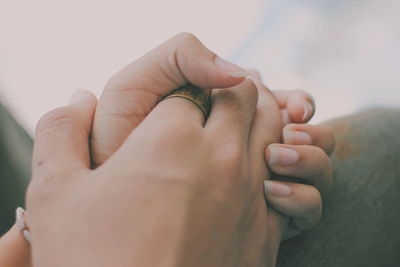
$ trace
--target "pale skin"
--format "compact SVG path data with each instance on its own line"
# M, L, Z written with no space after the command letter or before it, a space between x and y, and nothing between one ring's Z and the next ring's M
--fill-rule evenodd
M30 244L25 240L20 231L15 224L5 235L0 238L0 262L1 266L18 267L27 267L31 266Z
M39 142L39 145L41 139L44 140L43 134L46 136L46 145L43 145L43 147L36 145L35 157L37 165L34 164L34 167L36 167L37 169L42 170L45 169L45 174L48 171L48 167L43 168L43 159L40 159L44 157L44 162L46 162L47 166L52 166L52 164L49 165L48 161L53 162L57 165L57 173L67 171L69 174L70 170L61 171L61 169L58 169L58 167L61 167L60 162L62 162L68 165L70 168L72 163L72 166L75 166L75 164L82 168L81 171L79 171L80 174L78 176L82 175L85 176L87 175L92 176L92 175L99 176L102 176L100 170L104 170L104 168L100 168L96 171L90 171L90 172L84 171L86 169L89 159L87 158L88 151L78 151L80 147L86 148L87 147L87 138L86 138L86 146L84 140L68 140L71 139L71 135L68 133L72 128L67 128L72 126L76 128L73 128L75 133L76 130L80 130L77 132L80 133L83 137L86 136L87 137L90 133L87 126L87 124L90 124L93 115L94 107L96 104L94 98L88 96L82 101L82 99L79 102L73 101L70 105L62 110L59 110L57 112L54 112L49 114L53 114L49 115L42 120L42 125L38 127L38 133L40 134L37 136L37 140L40 140L36 142ZM179 103L179 111L182 111L182 109L186 111L187 108L187 114L191 114L190 121L187 121L188 125L193 122L193 118L196 118L201 126L203 122L201 122L201 113L191 105L185 102L179 100L174 100L175 101L179 101L173 104L170 104L171 107L168 107L168 105L164 103L161 104L155 108L150 114L148 118L143 122L143 125L141 123L138 129L141 127L145 129L142 130L143 134L141 135L141 131L137 130L136 133L139 132L139 137L141 138L133 138L131 134L130 139L125 142L128 143L131 138L133 141L132 142L140 145L134 145L135 149L138 149L137 147L140 147L143 143L146 143L146 138L149 138L149 134L150 134L149 130L146 130L146 120L148 125L150 125L147 129L154 129L155 126L158 125L157 127L166 127L166 128L160 128L165 131L165 129L171 129L169 127L173 127L171 125L175 125L174 123L179 123L174 121L169 121L168 125L159 126L159 121L165 121L162 116L165 115L165 111L157 111L159 108L165 106L168 112L174 112L174 109L168 110L169 108L172 108L172 106L176 106L178 102ZM236 117L245 115L246 116L257 118L257 115L255 111L251 111L252 107L256 107L257 100L254 100L255 97L253 96L258 94L260 96L260 90L255 90L255 86L250 83L249 84L242 84L243 88L239 88L229 89L230 94L233 92L235 96L238 96L238 103L232 105L239 109L235 111L229 108L231 104L228 105L224 104L221 107L223 111L225 108L229 109L215 114L221 114L220 116L232 116L232 119ZM296 143L297 146L302 143L299 142L298 138L293 138L293 135L286 134L283 135L287 138L284 139L286 144L291 146L292 149L294 149L299 152L301 160L297 163L299 165L297 166L292 166L291 170L286 170L285 174L290 176L296 176L296 175L291 175L291 173L295 168L299 169L306 167L309 168L310 167L316 169L314 166L308 162L311 162L312 160L304 162L305 156L308 155L307 150L310 146L295 147L290 145L292 143ZM326 145L326 143L332 143L331 141L325 142L324 141L318 142L324 139L320 138L319 132L326 131L326 129L321 129L317 127L313 127L311 125L309 129L304 129L304 126L289 125L284 129L284 133L290 130L293 130L295 126L301 128L296 128L296 130L302 129L302 127L304 132L309 132L311 137L311 143L309 143L310 140L307 140L307 145L311 145L315 143L315 144L319 144L320 147L326 149L325 151L329 151L329 145ZM290 183L286 183L292 190L292 193L289 197L282 198L282 196L277 198L272 196L270 197L267 195L268 199L272 203L280 203L281 206L285 206L285 208L282 209L283 213L290 215L290 208L288 209L288 206L291 206L287 204L291 202L287 200L292 198L291 197L297 196L298 197L298 192L302 192L301 190L298 190L299 186L302 187L303 185L300 184L290 184ZM227 128L222 130L229 130L229 127L237 127L237 128L231 128L231 132L241 132L240 130L243 131L242 134L244 134L244 136L250 137L252 134L250 132L254 131L255 132L254 135L260 136L259 140L268 138L264 137L267 136L263 133L262 138L261 138L261 131L250 129L249 122L251 120L249 118L241 122L240 121L236 121L238 125L226 125ZM60 158L57 157L58 159L54 159L53 157L47 159L45 155L51 154L55 155L55 151L47 151L52 149L51 146L49 146L53 142L59 143L60 140L56 140L57 138L61 138L63 141L66 141L66 144L70 145L69 148L75 148L73 149L74 151L68 151L71 152L72 154L69 155L64 153L63 156L60 156ZM131 154L125 150L125 152L119 152L120 150L124 151L124 145L121 148L118 148L119 145L121 144L117 142L111 138L109 140L111 140L110 144L114 142L117 145L116 146L118 149L114 149L119 151L117 151L116 155L123 155L118 157L118 156L113 156L112 159L109 161L117 163L114 163L116 166L119 166L120 164L126 164L124 163L125 158L129 155L129 157L135 157L134 154ZM253 256L254 253L250 253L251 255L249 256L248 252L243 253L243 257L239 260L239 262L246 262L246 261L257 261L257 260L261 262L268 262L264 260L269 260L272 261L270 263L273 264L274 256L271 256L273 253L271 254L270 257L265 257L266 255L260 255L255 258ZM226 261L222 262L220 257L221 257L221 251L218 252L218 248L213 255L215 256L207 260L210 260L209 264L221 264L217 266L224 266L222 264L226 264L228 267L229 265L229 260L224 257ZM74 124L73 125L56 125L57 127L54 127L51 123L54 123L55 121L59 122L59 120L54 120L54 117L51 117L57 115L57 116L68 115L68 123ZM254 151L259 151L260 148L263 147L263 145L260 145L260 143L264 144L264 142L258 141L258 138L254 138L255 141L251 141L248 146L254 147L252 148ZM213 144L215 147L218 147L220 144L218 141L216 144L214 139L218 139L218 138L213 138L217 136L212 135L211 139L207 139L208 140L202 147L206 147L210 145L210 143ZM34 191L38 189L31 189L34 193L33 194L33 202L38 201L37 197L35 197L35 195L39 195L39 200L43 197L43 195L46 197L47 191L46 194L43 194L43 192L40 192L41 190L39 190L39 193L37 191ZM268 96L267 91L265 90L261 91L261 94L267 94L265 96L266 101L271 101L268 106L272 106L277 104L274 104L273 100L271 96ZM32 227L34 229L36 228L36 231L33 232L40 233L40 229L43 230L44 225L40 223L37 223L38 226L35 226L35 220L32 220L33 223ZM253 238L248 240L245 238L242 240L241 244L250 244L251 245L250 248L256 243L256 240ZM187 256L185 252L185 256L183 258L179 258L179 259L173 257L165 257L174 261L180 260L184 262L189 259L190 253ZM270 252L277 249L276 244L278 244L275 242L275 245L271 240L270 245L272 244L272 247L268 247L268 244L265 244L265 247L268 247L268 250L270 250ZM221 93L215 94L218 95L221 94L221 97L218 98L217 96L215 99L223 99L218 101L223 101L221 103L225 103L224 97L227 95L227 93L222 93L223 91L221 90ZM39 256L36 257L44 261L38 261L44 264L51 263L51 259L44 259ZM192 173L193 177L196 177L196 174L201 173L200 169L196 171L195 173L194 170L186 170L188 173ZM229 197L229 193L227 197L238 204L240 206L242 203L239 198L234 200L233 196ZM122 130L119 133L126 135L125 137L130 133L135 126L131 126L133 128L129 130L128 133L123 131L123 127L117 127L118 129L121 128ZM217 191L217 188L213 188L213 190L208 190L205 191L196 187L196 192L199 192L197 190L201 190L201 192L210 193L208 191L214 191L214 192L219 192ZM221 247L225 247L226 251L230 251L229 242L225 243L224 241ZM115 174L118 174L119 171L121 171L120 168L108 167L113 170L113 172L116 172L112 175L119 176ZM46 246L46 242L43 241L44 239L37 241L39 245L38 246L40 251L40 246ZM142 152L140 153L140 157L137 157L137 161L141 162L142 161L143 153L145 149L139 149ZM122 177L119 177L119 179L121 179L126 182L126 180L124 180L123 176L128 173L128 171L134 171L132 169L126 170L126 173L123 172L120 174ZM151 146L154 141L162 141L157 139L157 136L153 137L152 141L147 144L147 147ZM237 187L231 188L231 184L229 186L231 189L236 188L234 191L237 193L236 190L239 190L239 192L244 192L244 195L249 194L243 191L240 191L244 189L240 187L238 189ZM67 198L68 194L72 194L76 196L79 196L79 191L81 190L73 190L73 193L70 192L66 195ZM219 176L227 176L224 171L229 172L234 170L217 170L217 173L222 174L218 172L224 173L225 175L219 175ZM275 134L273 134L274 138L279 141L280 131L275 132ZM231 138L239 138L239 139L234 139L237 140L240 144L239 139L243 141L243 136L240 137L236 135L232 135ZM141 182L142 178L138 178L135 183L139 183L139 185L146 187ZM186 235L189 240L195 238L196 240L201 240L201 238L195 238L195 236ZM258 164L255 164L260 166L264 164L265 166L264 159L262 157ZM37 181L42 181L42 182L39 182L40 185L43 182L43 178L40 178L46 175L39 175ZM114 223L114 227L116 222L120 222L121 216L111 221ZM264 200L263 202L259 201L260 205L265 205L260 203L265 203L265 201L262 195L261 195L259 200ZM86 259L75 258L75 260L79 261L80 260L86 261L87 260L89 261L94 259ZM269 160L270 149L267 149L267 160ZM283 167L279 165L279 162L276 162L273 163L278 166L275 166L275 169L279 167ZM148 193L148 196L156 194L155 192L152 193L151 189L149 189L151 191L146 193ZM197 223L200 220L196 219L194 220L194 224L192 226L196 226ZM61 127L61 129L67 130L62 132L58 132L58 127ZM87 194L83 197L77 199L87 200ZM279 114L278 106L276 106L275 110L276 114ZM82 230L82 226L76 225L77 228L75 228L75 230L80 229ZM192 255L193 257L190 257L192 260L196 258L196 253ZM187 138L182 139L182 136L179 136L180 138L178 139L181 140L185 140L190 137L186 136ZM204 246L203 249L205 250L204 252L209 249L208 246ZM85 182L82 182L83 184L81 184L79 188L84 187L85 186ZM115 202L113 202L116 206L119 206L117 204L118 203L118 199L117 198ZM279 103L279 97L276 98L278 99L279 108L281 108L282 110L281 103ZM173 141L174 136L170 136L171 138L168 138L168 140ZM175 231L177 231L177 233L182 233L182 231L178 229L175 229ZM203 181L199 179L198 181L202 181L200 184L196 183L197 186L203 184ZM129 172L129 176L133 175L136 176L135 173ZM129 217L130 219L133 219L128 216L126 218L125 215L122 215L122 213L118 215L122 215L122 217L125 217L125 219ZM267 170L264 168L264 171L261 170L262 168L259 168L259 170L262 173ZM216 161L221 160L221 156L217 157ZM156 155L147 155L151 158L155 159L153 157ZM308 216L305 216L303 213L301 216L298 217L303 218ZM220 127L219 125L217 126L218 123L210 125L215 125L214 127ZM193 192L189 190L189 192L193 198ZM61 198L61 203L58 204L63 204L62 198L63 199L63 196L58 198ZM116 113L115 112L110 112L110 115L112 113L114 117ZM182 118L178 117L183 120L187 119L187 117L182 117ZM257 249L249 249L250 251L257 251ZM176 116L173 116L174 119L176 116L179 116L180 113L175 114ZM103 158L107 158L113 151ZM162 169L168 170L168 166L165 166L165 168ZM248 162L257 162L256 160L252 160ZM52 209L56 206L46 207ZM228 233L226 233L226 237L231 236ZM253 103L253 105L248 106L248 103ZM185 197L188 192L183 192ZM271 148L272 146L279 146L279 145L271 145L269 148ZM225 188L226 184L222 184L220 186L223 186ZM56 260L56 254L51 254L54 255L55 258L53 260ZM137 247L138 250L142 249L142 247ZM247 126L244 126L242 123L248 123L246 124ZM271 134L271 136L269 136L269 139L273 139ZM112 160L113 158L117 157L117 160ZM79 161L75 159L80 159L82 161L78 163ZM102 213L101 211L96 211L101 213L97 215L101 215ZM67 256L63 254L62 255L58 254L59 256ZM96 125L94 129L94 134L96 130ZM39 146L39 152L37 152L37 148ZM250 153L247 157L252 157ZM42 208L38 208L37 206L36 209L41 210ZM100 219L100 222L102 217L101 216L97 218ZM205 260L198 258L199 262L202 260ZM263 150L264 151L266 149L266 144ZM62 184L66 185L65 182L61 182ZM196 130L198 126L195 125L192 126L196 127ZM249 170L249 167L243 168ZM313 181L319 187L318 183ZM177 251L181 251L178 248L174 248L177 249ZM179 189L176 191L181 192L181 190ZM178 211L183 211L179 209L177 206ZM279 238L275 238L275 241L278 240ZM58 134L54 135L54 131ZM308 173L312 173L312 171L308 171ZM158 181L156 178L156 186ZM108 181L104 181L104 183L108 183ZM63 238L60 238L61 242L62 242ZM151 237L149 241L151 245ZM108 101L103 100L103 103ZM235 116L235 112L240 112L236 113L237 116ZM190 132L192 137L193 132ZM174 159L179 162L179 159ZM106 165L111 163L106 162ZM211 201L214 198L210 197ZM67 209L62 209L68 211L68 206ZM235 237L235 235L232 235L232 237L229 238ZM254 142L253 145L250 145L251 143ZM264 178L266 174L262 175ZM270 188L274 188L274 186L271 186ZM194 194L195 196L199 197L198 195ZM258 220L261 222L262 218ZM144 261L149 259L142 259ZM265 126L270 126L270 125L262 125ZM214 87L212 84L210 87ZM259 126L258 125L256 129L258 129ZM307 178L313 178L311 176ZM146 182L150 182L146 179ZM70 184L70 182L67 182L67 184ZM251 184L249 188L252 188ZM64 192L61 195L65 195ZM313 205L315 206L315 200ZM185 201L182 201L182 203L185 203ZM33 207L35 208L35 205L33 204ZM299 213L299 210L295 211ZM234 216L234 218L237 218L237 216ZM263 225L267 225L267 223L263 224ZM270 239L274 241L274 238ZM68 266L67 262L65 266ZM52 130L48 131L49 128ZM184 175L186 178L187 174ZM121 200L121 203L118 204L123 204ZM182 209L185 210L184 206ZM90 212L94 211L91 209ZM102 100L100 100L100 105ZM135 115L134 113L130 115ZM205 128L207 128L207 123ZM139 139L139 141L134 139ZM140 166L142 166L142 164L139 164ZM306 166L307 164L311 166ZM140 177L141 175L136 175ZM179 175L174 175L174 177ZM72 184L76 182L71 182ZM92 184L90 188L94 185ZM254 188L252 190L257 190ZM175 190L170 189L175 192ZM315 208L313 213L315 213ZM249 228L254 228L254 227L249 227ZM251 236L246 234L246 236ZM175 255L176 253L171 253ZM86 123L86 126L83 124ZM178 128L178 125L175 126ZM276 172L280 173L277 170ZM67 206L72 203L69 203ZM117 210L120 209L117 207ZM229 232L229 229L226 229ZM98 248L101 249L101 246ZM78 118L78 114L79 114L79 118ZM157 116L161 116L161 117L157 117ZM279 127L275 127L275 128L279 128ZM249 129L246 130L247 127ZM223 141L223 143L227 141ZM96 149L94 145L94 149ZM210 148L210 149L214 149L214 148ZM315 148L313 148L315 152ZM67 150L71 150L71 149L67 149ZM226 153L226 154L230 154L230 153ZM40 160L38 160L38 156ZM248 164L244 164L244 165L248 165ZM257 175L257 176L261 176L261 175ZM83 180L87 180L85 178ZM103 180L101 178L99 180ZM260 180L259 182L264 180ZM129 181L129 183L133 181ZM28 204L29 204L29 200L28 200ZM174 229L172 229L172 233ZM58 234L58 233L54 233L54 234ZM123 239L118 241L122 241ZM79 255L75 255L75 256L79 256ZM232 263L234 259L232 259ZM104 264L104 262L100 262ZM155 157L160 156L158 155ZM57 163L58 160L60 161ZM89 241L87 240L84 242ZM101 107L101 105L98 106ZM222 107L225 106L225 108ZM244 108L245 110L242 110ZM271 110L268 110L270 112ZM125 116L127 113L125 113ZM99 147L101 147L100 144ZM243 155L241 155L241 158ZM201 160L198 161L201 162ZM255 163L250 164L251 165ZM53 167L50 168L53 169ZM174 168L174 171L176 168ZM105 172L108 173L108 171ZM83 174L86 173L86 175ZM72 175L75 176L75 174ZM71 186L74 187L74 185ZM200 188L203 188L200 186ZM118 189L121 190L121 188ZM284 201L281 200L284 199ZM113 211L116 211L113 209ZM34 213L37 214L37 212ZM38 215L35 215L39 217ZM227 218L225 218L225 221ZM313 222L313 225L315 222ZM229 225L229 223L226 224ZM54 249L53 247L51 249ZM246 248L244 250L248 249ZM136 260L138 260L137 257ZM261 261L261 259L264 259ZM76 149L77 151L74 150ZM123 193L123 192L118 193ZM185 200L186 198L184 197ZM208 265L213 266L213 265ZM279 115L277 115L279 117ZM192 152L190 154L192 154ZM109 240L111 242L111 240ZM160 246L162 246L162 244ZM223 244L225 244L225 246Z
M202 45L198 39L190 34L181 34L172 38L140 59L130 64L117 73L109 80L99 101L95 116L91 146L95 164L101 164L121 145L128 136L158 102L160 98L171 90L189 82L201 88L222 88L234 85L243 80L237 74L244 73L244 70L232 64L228 64ZM290 147L299 153L299 161L291 166L291 170L284 175L307 179L308 175L301 176L293 169L297 167L309 171L302 173L311 174L314 170L313 181L317 175L321 181L325 181L328 189L332 179L330 163L326 153L331 153L334 143L333 133L324 125L312 127L312 134L315 140L303 140L305 147L296 146ZM282 118L283 124L307 122L312 116L314 112L314 104L312 98L300 91L293 91L289 93L282 91L276 91L275 96ZM301 216L303 221L309 221L309 226L300 229L312 228L320 219L321 199L319 192L315 192L315 188L304 185L300 185L304 192L303 203L307 202ZM259 89L263 91L267 89L263 84L257 72L250 71ZM297 138L293 139L286 135L288 142L299 142ZM309 155L308 161L304 160L305 155ZM305 166L304 162L310 162L309 166ZM111 131L107 129L118 129L118 131ZM294 134L300 131L289 131ZM298 199L292 203L299 203ZM286 236L293 236L292 232ZM321 146L310 146L314 144Z
M296 109L296 105L292 106L287 105L288 102L296 102L309 101L310 96L299 90L289 91L275 91L274 95L277 100L282 113L292 113L287 117L289 118L288 125L285 126L282 135L284 144L289 145L312 145L322 148L328 153L332 150L333 144L333 138L330 137L329 129L321 125L317 126L302 124L290 124L291 121L296 121L301 113L301 109ZM298 187L292 183L286 184L292 188L290 189L296 193L291 196L282 198L279 194L279 187L277 197L270 193L266 195L269 202L274 208L292 218L291 223L295 225L307 218L308 225L303 231L311 228L319 221L311 218L317 218L321 215L313 209L315 214L308 212L309 207L318 206L318 203L311 203L315 200L308 198L304 198L309 192ZM7 234L0 239L0 262L6 266L15 267L31 266L30 257L30 245L22 236L18 228L14 225ZM302 153L301 158L306 159L305 163L308 166L303 166L298 170L306 169L318 176L318 170L312 164L313 160L310 152L306 151ZM307 133L312 139L297 138L292 134L284 134L291 131ZM296 226L287 231L285 239L299 233L300 226ZM297 172L295 169L289 176L296 176ZM283 175L285 173L279 173L279 169L274 172L279 175ZM253 70L251 75L258 75ZM298 178L308 179L306 176ZM274 165L269 165L270 168L274 168ZM288 116L283 115L283 119ZM262 82L258 79L257 82ZM307 117L306 120L311 119Z

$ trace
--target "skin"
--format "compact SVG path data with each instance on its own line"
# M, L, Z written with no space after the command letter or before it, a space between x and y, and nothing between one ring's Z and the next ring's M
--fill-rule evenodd
M289 228L284 235L286 239L312 228L318 223L320 216L320 209L321 203L309 196L313 196L312 191L316 189L307 185L291 183L285 183L291 188L292 194L285 197L266 191L266 196L269 203L280 212L292 218ZM332 134L329 128L323 125L293 124L287 124L283 130L283 140L286 145L295 145L291 148L296 149L298 145L312 145L320 147L330 154L333 144L333 139L329 137ZM15 225L0 241L2 248L3 255L0 261L7 266L30 266L30 245L22 237ZM287 102L286 99L295 97L301 99L309 99L309 96L303 92L297 90L293 91L279 91L282 102L278 103L282 111L294 107L284 106ZM311 142L306 142L302 139L290 138L285 138L285 136L294 136L285 134L288 131L300 131L311 135ZM297 168L305 168L319 172L319 166L312 164L315 153L309 154L306 153L301 156L307 159L308 166L297 166ZM307 179L307 177L299 177L296 171L289 175L301 179ZM271 174L275 177L279 172ZM276 92L274 94L276 98Z
M213 110L204 127L202 114L194 105L182 99L170 99L160 102L109 160L96 170L90 170L87 145L91 121L95 105L87 102L73 102L72 106L81 111L66 116L66 109L56 112L69 120L55 120L52 112L42 119L38 127L33 159L33 178L27 197L29 220L32 231L32 242L34 264L41 266L109 266L114 263L120 266L222 266L248 265L263 266L273 265L280 240L281 229L277 228L276 217L268 216L263 191L263 181L268 174L263 155L265 146L272 140L278 140L280 136L279 110L269 91L259 92L253 83L248 80L236 87L219 91L213 95ZM257 95L259 103L265 104L266 109L256 115ZM74 222L63 225L63 216L74 217ZM74 120L79 120L81 125L74 124L72 132L69 123ZM267 127L275 130L266 135L263 130ZM150 256L154 250L159 251L158 257ZM172 119L166 120L165 114L170 114ZM43 199L53 199L52 203ZM90 255L105 255L100 257Z
M290 183L285 184L290 187L292 192L290 196L283 197L278 194L278 196L273 192L266 191L266 196L269 203L280 212L292 218L291 223L285 234L285 239L293 236L312 228L318 223L320 215L320 203L311 198L312 194L312 190L316 191L312 186ZM333 139L328 137L332 134L327 127L322 125L293 124L289 124L284 127L283 134L283 142L287 145L314 145L323 148L328 154L333 144ZM2 254L0 261L7 266L31 266L30 259L30 246L21 235L15 225L0 241ZM311 97L304 92L297 90L291 91L282 91L274 92L274 96L280 98L279 106L281 110L289 110L295 108L287 105L287 99L295 97L300 101L304 100L308 101ZM287 131L300 131L308 134L312 137L310 142L305 142L301 139L285 138ZM311 164L314 160L312 158L314 154L303 154L301 158L308 158L307 162L308 166L297 166L297 168L305 168L318 172L318 168ZM301 179L308 179L305 177L298 177L296 170L289 176L296 176ZM295 121L295 118L290 118L291 121ZM259 75L253 71L252 74ZM301 113L303 110L297 110ZM275 173L272 174L274 179ZM292 147L296 150L296 146ZM291 102L297 102L292 100Z
M0 238L0 262L2 266L13 267L27 267L31 266L31 262L30 247L29 243L24 239L16 225L14 225L5 235Z
M109 158L124 141L129 134L137 127L155 106L162 96L166 94L171 90L189 82L201 88L207 89L228 87L240 83L244 79L239 77L230 75L230 73L240 73L251 74L255 83L261 92L268 90L264 85L258 72L253 70L246 70L231 65L223 69L216 67L215 63L218 56L208 49L192 34L184 33L172 38L151 52L117 72L108 82L101 97L95 114L91 144L91 149L95 166L99 165ZM276 91L274 95L283 119L283 124L307 122L314 115L315 107L312 97L299 90L294 90L289 93L284 91ZM319 221L322 203L320 194L314 188L298 185L294 190L298 192L299 199L305 199L301 203L306 207L301 214L302 221L307 217L315 217L300 229L288 229L289 233L285 235L285 239L303 231L312 228ZM331 184L332 175L329 158L325 154L331 152L323 147L316 152L312 143L308 143L306 148L293 147L294 150L301 150L302 158L309 155L310 159L307 174L316 173L320 174L326 169L323 175L318 176L320 181L328 180L327 184ZM320 138L329 148L334 146L334 137L328 130L322 130L323 134L330 133L324 138ZM297 178L303 178L298 175L295 168L307 169L304 164L297 164L284 174ZM290 218L286 218L282 223L284 228ZM315 126L316 132L320 132L319 128L324 126ZM306 103L309 110L304 109ZM274 198L272 202L281 200ZM295 213L295 218L300 213ZM289 228L293 228L291 222Z
M262 98L262 99L258 101L258 104L257 114L255 114L255 118L257 118L257 115L258 115L263 112L259 112L261 109L262 111L262 103L261 105L259 104L266 100L267 100L264 104L267 103L265 106L269 106L270 107L273 105L272 102L269 102L268 97ZM243 262L245 263L250 261L254 262L254 258L253 255L249 256L246 256L246 253L244 253L245 256L243 257L244 261ZM254 244L257 243L255 239L253 238L247 243L251 244L250 247ZM265 92L269 92L266 90L258 90L258 94L264 94ZM253 252L258 250L257 249L255 246L255 249L249 249L247 250L252 252L250 254L254 254ZM246 100L244 103L247 103L244 105L247 105L252 102L247 100L249 100L250 99L244 98ZM254 146L255 151L256 150L260 149L260 147L264 147L261 145L257 145L259 146ZM259 119L262 122L254 124L256 125L263 124L261 123L265 120L263 119ZM261 133L259 139L266 138L264 133L262 138L261 137ZM243 246L246 247L246 242L242 242ZM292 191L297 192L301 192L301 190L296 190L298 189ZM216 95L221 94L221 92L217 92ZM272 99L270 95L269 94L269 98ZM268 257L271 259L273 259L273 257ZM255 103L257 102L257 101L252 101ZM271 211L272 214L275 211ZM230 95L231 95L231 93L227 94ZM254 107L256 106L254 103ZM57 111L61 113L63 112ZM265 126L269 126L271 125L267 125ZM257 143L256 141L253 142ZM54 128L50 129L53 130L53 129ZM290 174L290 172L287 173ZM213 96L214 98L214 93ZM255 119L256 120L257 122L257 119ZM230 90L232 90L231 88ZM223 91L222 89L221 91ZM217 97L216 99L218 99ZM261 108L259 108L260 106ZM49 119L48 117L47 119ZM249 157L251 157L250 155ZM295 188L294 186L293 188ZM115 116L115 113L114 114ZM54 114L53 115L54 117ZM257 127L258 129L258 126Z

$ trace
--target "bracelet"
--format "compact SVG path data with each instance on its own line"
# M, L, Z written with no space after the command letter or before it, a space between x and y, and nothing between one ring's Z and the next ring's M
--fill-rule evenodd
M16 210L16 223L18 228L21 232L26 241L31 242L31 234L29 229L25 221L26 216L26 212L23 208L19 207Z

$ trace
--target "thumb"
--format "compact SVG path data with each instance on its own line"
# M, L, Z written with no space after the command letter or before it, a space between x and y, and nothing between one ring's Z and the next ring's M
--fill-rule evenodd
M91 148L94 164L98 165L104 162L111 154L117 150L130 133L150 112L161 98L169 92L174 89L190 83L202 89L222 88L231 87L241 83L248 74L245 70L219 57L207 48L192 34L182 33L170 39L144 56L130 64L113 76L107 84L96 110L93 128Z

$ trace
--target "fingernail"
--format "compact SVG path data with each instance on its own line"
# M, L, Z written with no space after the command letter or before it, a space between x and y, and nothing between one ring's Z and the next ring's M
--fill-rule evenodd
M302 121L304 121L309 118L309 115L310 117L313 111L313 106L308 101L304 101L306 102L303 102L303 112L304 112L303 114Z
M296 131L285 129L283 135L285 144L293 144L310 145L312 144L312 140L311 136L307 133L306 132Z
M281 197L288 197L292 192L291 188L288 186L286 184L270 180L266 180L268 181L264 181L264 186L265 194L270 196Z
M275 146L270 146L269 149L270 156L269 159L269 163L272 165L289 166L294 164L298 162L299 158L299 154L294 150L286 148Z
M28 242L31 242L31 235L30 231L26 230L24 230L22 231L23 235Z
M24 216L25 210L23 208L19 207L16 210L16 223L19 230L21 231L26 228L26 225L24 220Z
M89 91L82 89L77 89L70 98L68 104L70 105L79 103L84 102L91 97L91 93Z
M216 56L215 59L215 63L216 65L219 69L233 77L240 78L245 78L251 75L250 74L250 73L236 65L235 64L223 59L218 56Z

